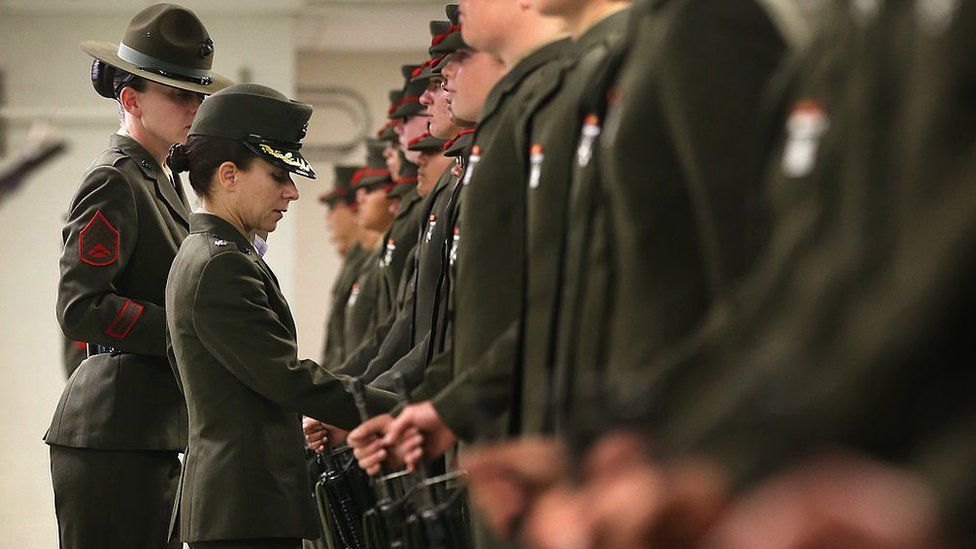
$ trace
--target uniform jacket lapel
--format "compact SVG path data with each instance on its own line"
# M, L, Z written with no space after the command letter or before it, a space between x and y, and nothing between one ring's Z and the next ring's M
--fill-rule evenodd
M112 145L119 148L136 162L146 178L152 180L157 194L173 213L175 218L183 224L184 228L189 229L189 209L185 196L178 192L174 184L165 174L155 159L136 141L130 137L114 134L112 138ZM178 176L174 176L178 185L179 181Z

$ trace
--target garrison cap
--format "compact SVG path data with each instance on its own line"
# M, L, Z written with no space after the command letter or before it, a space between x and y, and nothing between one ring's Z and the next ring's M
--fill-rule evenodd
M212 94L232 83L229 79L212 72L214 44L202 22L191 10L175 4L159 3L147 7L134 16L124 32L120 44L97 41L84 41L79 44L82 50L104 63L132 74L161 84L202 94Z
M389 142L396 142L398 139L395 129L401 120L390 118L384 126L377 131L376 136L377 139ZM388 116L393 114L397 107L403 93L402 89L389 90L388 94L390 105L387 111Z
M443 145L444 156L454 157L467 155L473 144L476 130L476 128L469 128L461 131Z
M331 207L341 202L353 207L356 203L355 194L351 188L351 180L358 168L354 166L342 165L336 165L334 168L334 177L333 186L330 191L319 196L319 201Z
M435 74L434 69L444 58L448 54L430 52L431 58L420 67L414 71L413 80L424 80L428 79ZM432 37L431 49L435 46L434 40L438 40L438 36L449 33L452 25L450 21L438 21L436 20L429 23L430 32Z
M413 151L431 151L429 150L443 151L444 146L447 142L447 140L432 136L428 131L408 142L408 150Z
M356 171L351 180L351 186L353 189L364 186L371 186L383 183L392 185L393 181L391 175L387 167L384 152L386 148L386 142L372 139L366 140L367 154L367 158L366 165Z
M459 5L455 4L450 4L445 7L445 12L451 24L451 26L444 32L433 37L431 46L428 51L432 55L441 55L451 53L460 49L464 49L468 47L463 40L461 32L460 14Z
M300 152L301 141L306 135L308 121L312 113L312 106L291 100L282 94L268 87L256 84L247 83L232 85L210 96L200 106L187 135L203 135L227 138L240 141L253 152L273 164L294 173L315 179L315 172Z
M394 143L398 141L398 136L396 132L396 127L400 124L400 119L390 119L376 134L376 139L386 142Z
M416 81L412 81L414 71L423 66L411 65L402 65L401 72L405 80L405 84L403 88L402 95L395 108L389 116L390 119L406 118L426 112L426 107L419 102L421 96L427 87L427 80Z
M407 194L410 190L415 189L418 181L417 175L418 171L418 165L410 162L404 158L400 151L401 159L400 170L398 176L394 181L394 183L388 194L388 198L401 198Z

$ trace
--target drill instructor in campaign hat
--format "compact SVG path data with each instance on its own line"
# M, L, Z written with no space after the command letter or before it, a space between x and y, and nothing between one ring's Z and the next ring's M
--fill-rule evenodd
M166 359L164 289L168 269L189 229L189 206L179 178L172 176L163 164L170 145L185 139L203 96L217 91L230 82L211 71L215 44L194 12L173 4L154 4L137 13L124 32L120 43L83 42L80 47L94 58L90 77L97 94L117 102L121 126L110 138L110 145L92 162L72 200L64 229L56 312L64 336L87 344L88 357L69 378L44 439L50 446L52 477L61 548L154 548L179 546L168 542L168 527L180 469L178 454L186 445L186 407Z

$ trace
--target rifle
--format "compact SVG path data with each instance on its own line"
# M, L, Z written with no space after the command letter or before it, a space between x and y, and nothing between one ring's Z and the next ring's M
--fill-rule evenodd
M373 502L368 490L362 488L368 485L363 472L356 466L349 447L334 449L327 445L323 452L316 456L323 471L315 485L315 494L320 513L320 519L327 534L331 533L330 545L335 549L366 549L366 543L362 520L363 513L372 506Z
M410 490L403 482L410 476L408 471L391 472L385 463L382 467L382 475L370 481L375 497L375 505L363 515L363 527L366 545L370 549L398 549L403 547L403 538L406 515L405 510L406 498ZM346 386L352 394L360 415L361 421L366 422L370 417L365 398L365 385L361 378L352 378Z
M464 479L464 473L456 471L442 475L431 477L426 463L420 461L414 468L414 475L417 481L410 500L415 511L407 518L405 539L409 549L462 549L472 546L465 494L462 483L460 487L452 487L450 484ZM395 389L401 403L406 404L409 400L404 378L400 372L394 372L393 377Z

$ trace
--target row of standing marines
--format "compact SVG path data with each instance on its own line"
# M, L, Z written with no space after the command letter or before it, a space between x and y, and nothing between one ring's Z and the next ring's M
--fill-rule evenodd
M371 143L366 167L336 166L333 189L320 197L344 266L335 281L321 361L298 360L294 322L274 274L262 260L269 236L298 192L289 174L316 176L299 151L312 109L260 85L230 83L210 70L215 46L195 14L172 4L152 5L134 18L120 44L85 43L97 92L120 103L121 129L84 177L65 227L57 316L68 339L87 342L87 358L70 378L47 434L62 547L298 547L303 538L331 547L692 547L968 547L976 493L969 470L976 459L975 373L967 364L974 216L971 52L976 8L958 0L824 0L804 19L790 0L466 0L430 24L429 60L403 68L404 86L390 93L389 122ZM186 171L202 208L191 215L178 174Z

